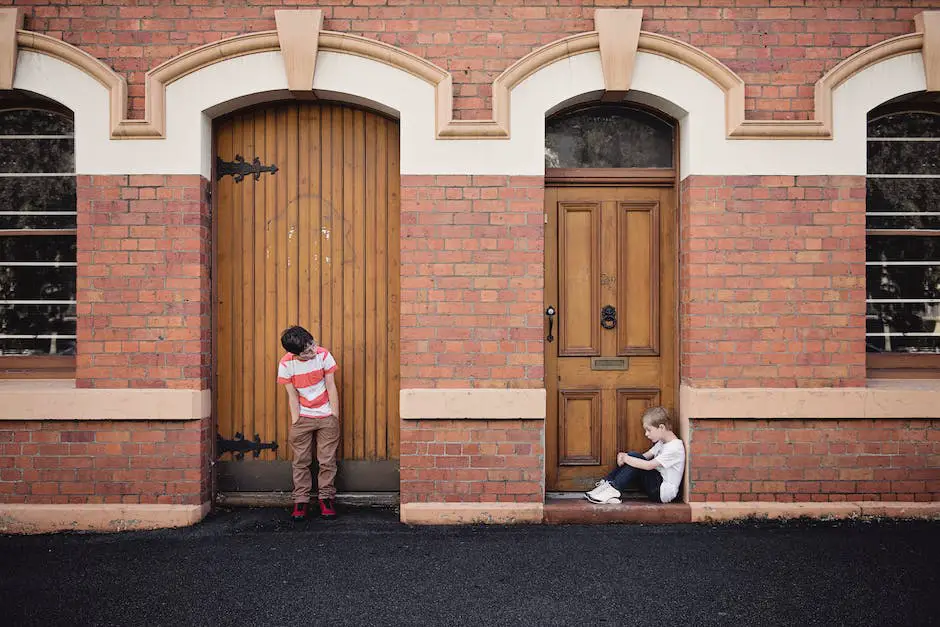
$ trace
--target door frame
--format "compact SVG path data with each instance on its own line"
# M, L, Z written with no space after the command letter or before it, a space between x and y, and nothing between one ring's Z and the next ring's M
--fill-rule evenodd
M673 313L673 340L675 344L673 368L677 385L674 413L672 417L674 429L681 430L679 418L680 389L681 335L680 321L681 299L680 267L681 251L681 200L679 180L679 167L678 132L674 142L675 151L674 158L675 168L607 168L603 169L579 168L564 169L546 168L545 177L545 188L583 187L656 187L673 189L676 242L674 264L675 305ZM557 453L558 439L558 424L557 399L546 394L545 472L546 490L556 484L558 473ZM550 344L544 341L545 378L546 384L550 376L557 376L557 357L549 359ZM556 254L551 257L546 253L544 270L546 281L551 276L557 281L557 245L554 249ZM557 203L554 207L544 207L546 224L558 228ZM547 323L544 312L547 307L558 305L548 302L548 289L543 291L543 339L547 333ZM557 232L553 234L546 232L545 237L557 237ZM556 405L553 412L552 403ZM553 332L557 334L557 327Z

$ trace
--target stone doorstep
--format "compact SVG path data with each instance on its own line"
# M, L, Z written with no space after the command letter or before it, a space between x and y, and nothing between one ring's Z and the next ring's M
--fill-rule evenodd
M548 524L609 524L614 523L659 524L690 523L692 518L690 505L683 503L654 503L643 497L633 497L626 495L621 504L595 504L588 501L580 493L549 494L544 504L543 523Z

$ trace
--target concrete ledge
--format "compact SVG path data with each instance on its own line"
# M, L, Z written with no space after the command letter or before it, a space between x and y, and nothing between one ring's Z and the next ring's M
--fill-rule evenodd
M543 503L409 503L400 505L400 518L403 523L417 525L497 524L541 523L543 518Z
M0 504L0 533L17 534L34 534L64 531L86 531L109 532L152 529L189 526L201 521L211 509L211 504L207 502L200 505L120 504Z
M706 503L694 502L690 504L692 522L727 521L751 517L774 519L783 519L805 517L822 519L827 518L886 517L940 519L940 502L894 502L857 501L851 502L801 503L751 502L710 502Z
M470 419L493 420L505 419L512 420L535 419L544 420L546 412L546 389L407 389L400 392L400 415L402 419Z
M0 409L0 420L198 420L209 416L211 411L211 390L145 389L76 389L74 380L0 380L0 395L3 399Z
M713 419L929 419L940 418L940 380L871 380L865 388L695 388L684 384L680 389L680 411L683 418L692 420Z

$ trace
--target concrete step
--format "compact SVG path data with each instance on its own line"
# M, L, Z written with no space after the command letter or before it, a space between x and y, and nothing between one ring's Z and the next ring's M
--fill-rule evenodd
M543 522L547 524L611 524L615 523L654 524L687 523L691 522L691 508L686 503L672 503L666 504L650 502L646 497L627 495L621 504L595 504L588 501L580 493L551 493L547 495L544 507Z

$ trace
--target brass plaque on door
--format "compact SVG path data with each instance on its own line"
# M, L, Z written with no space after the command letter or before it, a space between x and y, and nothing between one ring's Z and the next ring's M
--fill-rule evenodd
M591 370L614 371L621 371L629 369L629 359L625 357L618 358L602 357L591 357Z

